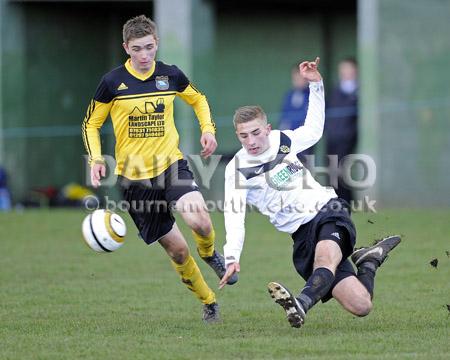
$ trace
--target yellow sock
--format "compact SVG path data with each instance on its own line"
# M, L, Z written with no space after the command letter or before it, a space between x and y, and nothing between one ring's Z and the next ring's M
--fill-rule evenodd
M172 261L172 264L174 268L181 277L182 282L191 290L202 303L206 304L210 304L215 302L216 300L214 292L209 288L204 279L193 257L189 255L186 261L182 264L178 264Z
M208 257L213 255L214 251L215 232L213 228L209 235L205 236L203 236L193 231L192 232L195 242L196 242L199 254L202 257Z

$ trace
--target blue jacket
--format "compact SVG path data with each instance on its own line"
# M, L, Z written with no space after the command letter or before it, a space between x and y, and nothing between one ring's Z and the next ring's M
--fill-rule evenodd
M278 128L281 130L292 130L297 128L303 125L305 120L308 108L309 94L309 87L302 89L293 89L286 93L284 97L281 116L279 126Z

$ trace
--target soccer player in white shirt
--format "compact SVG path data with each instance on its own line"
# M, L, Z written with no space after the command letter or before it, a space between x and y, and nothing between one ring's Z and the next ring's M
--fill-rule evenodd
M350 206L345 200L339 199L333 189L320 186L300 161L300 153L313 145L321 138L325 121L324 91L322 78L318 70L319 57L313 62L303 62L299 65L300 73L309 81L310 93L308 111L304 125L294 130L281 131L272 129L263 110L258 106L245 106L237 109L233 119L237 136L243 147L227 165L225 175L225 215L226 241L224 253L227 270L219 285L221 289L233 275L241 270L239 263L245 236L245 213L247 204L255 206L261 213L269 217L271 223L280 231L289 233L294 240L293 261L297 271L307 282L298 296L294 296L287 288L277 282L269 282L268 287L269 293L285 311L291 326L299 327L304 323L306 312L321 299L324 303L333 297L348 311L357 316L364 316L371 312L375 272L386 258L388 253L400 242L400 236L390 236L371 246L354 251L356 231L350 216ZM357 268L357 274L348 259L349 255Z

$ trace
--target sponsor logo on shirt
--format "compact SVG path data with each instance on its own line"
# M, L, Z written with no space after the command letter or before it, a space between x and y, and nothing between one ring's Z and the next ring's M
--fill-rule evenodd
M270 183L278 189L291 182L293 178L298 176L302 174L303 166L299 161L295 161L295 162L288 164L279 171L270 177Z
M155 101L147 101L139 107L137 105L128 116L129 134L129 138L138 138L161 137L165 135L165 120L164 115L165 107L164 98L160 97Z

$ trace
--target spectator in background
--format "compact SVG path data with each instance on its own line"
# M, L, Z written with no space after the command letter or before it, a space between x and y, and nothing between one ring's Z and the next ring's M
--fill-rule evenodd
M326 152L327 155L338 155L338 162L347 155L355 152L357 143L358 127L358 111L357 107L358 97L358 83L357 64L355 59L351 58L347 58L339 63L338 67L339 77L339 84L334 88L326 101L326 120L325 124ZM337 195L349 202L352 200L352 191L339 179L338 185L336 189ZM339 174L330 174L332 178Z
M292 87L284 96L281 118L279 125L280 130L293 130L304 124L304 123L308 108L309 90L308 81L303 77L299 71L298 65L297 64L292 67L291 74Z
M305 120L308 108L309 94L309 83L301 74L299 70L299 65L295 64L291 70L291 75L292 87L284 96L280 121L279 126L279 130L293 130L304 125ZM303 151L302 154L307 155L314 153L314 148L312 147Z
M5 170L1 167L0 168L0 211L7 211L11 209L11 199L10 192L7 185L7 175Z

